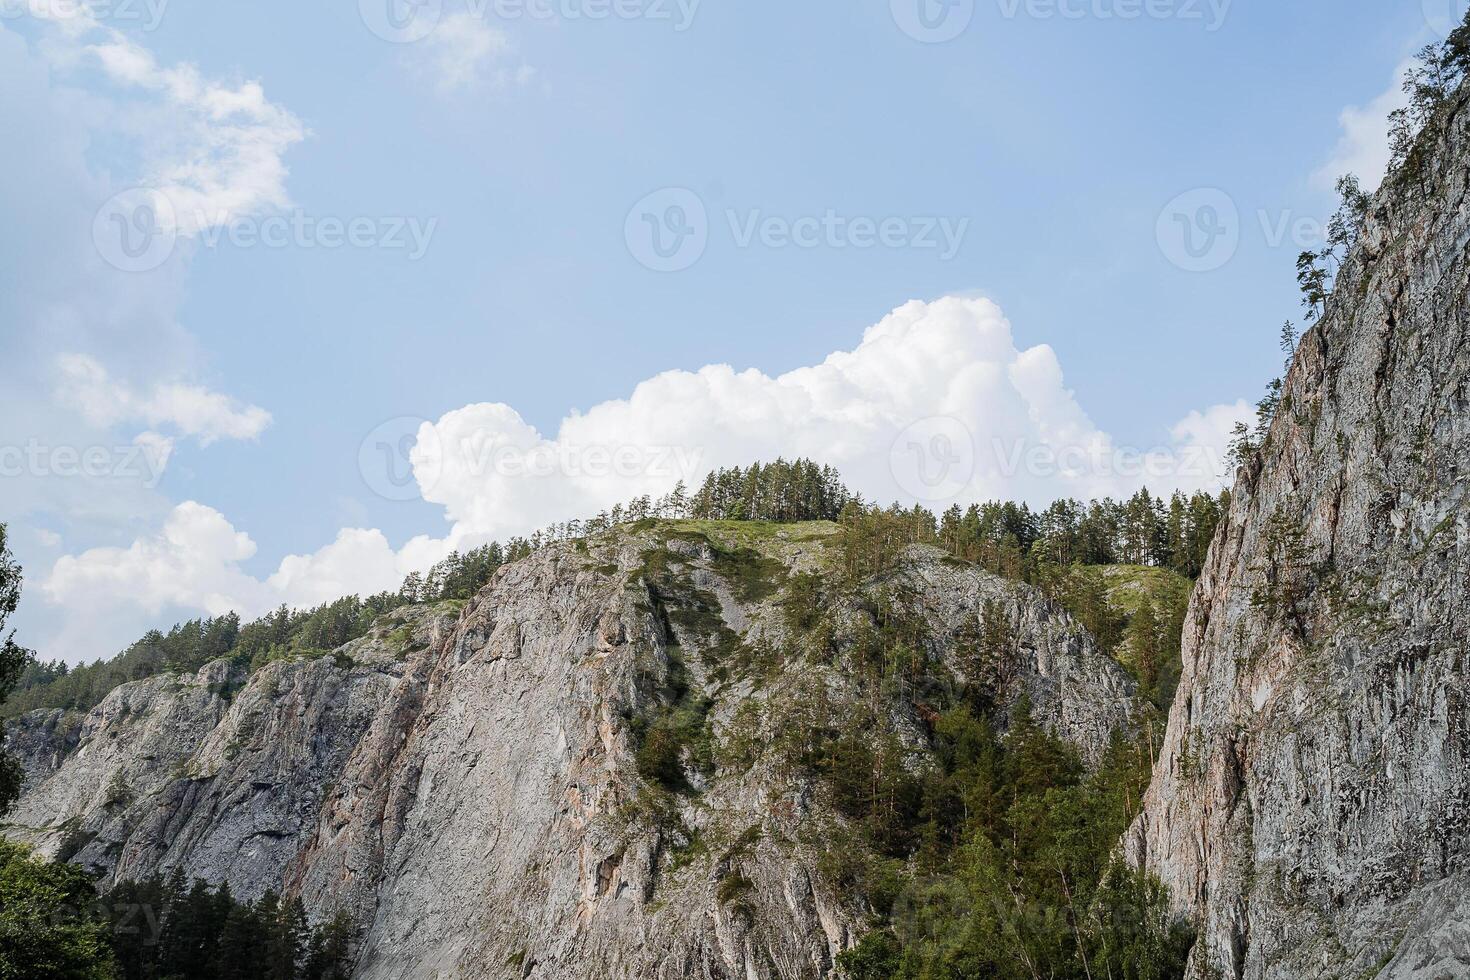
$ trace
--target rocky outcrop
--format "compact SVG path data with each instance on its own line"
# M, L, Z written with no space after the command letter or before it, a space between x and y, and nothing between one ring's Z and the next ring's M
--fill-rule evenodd
M36 711L11 727L8 742L28 774L27 789L5 826L5 833L115 878L136 878L178 867L215 882L228 881L236 895L251 899L281 886L282 870L315 830L321 802L389 692L399 685L414 656L423 657L455 622L450 609L404 609L367 636L324 658L271 662L248 677L226 660L208 665L193 676L163 675L118 687L86 716Z
M1191 967L1195 977L1251 978L1366 977L1425 980L1470 977L1470 727L1466 682L1470 555L1470 214L1466 201L1470 120L1462 93L1440 115L1443 133L1406 177L1378 194L1360 243L1342 269L1326 317L1301 342L1267 443L1241 473L1185 625L1183 677L1146 808L1125 845L1134 860L1155 871L1201 928Z
M1092 758L1128 717L1133 684L1061 611L1024 586L995 578L929 549L912 549L885 575L854 588L834 586L833 526L659 524L551 547L508 567L452 620L444 610L408 610L333 657L271 664L245 677L216 664L192 678L159 678L115 690L72 734L25 739L33 779L8 831L122 878L178 866L248 896L272 887L300 895L317 918L345 909L359 926L358 977L715 978L766 980L825 977L866 927L866 909L824 874L843 823L824 806L821 789L788 762L794 737L850 712L859 689L828 653L875 633L877 616L919 625L905 640L958 675L982 672L1002 723L1024 696L1037 719ZM681 787L658 785L639 769L639 747L648 730L673 718L688 730ZM899 700L894 726L917 751L927 738L923 691ZM979 657L974 642L988 617L1003 617L1008 646L999 657ZM821 627L794 613L802 589Z

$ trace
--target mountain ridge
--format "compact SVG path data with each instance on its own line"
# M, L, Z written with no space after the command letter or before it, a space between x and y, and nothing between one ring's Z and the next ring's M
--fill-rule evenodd
M928 624L916 639L961 673L966 638L1000 614L1016 639L986 670L1002 727L1019 707L1096 765L1112 733L1129 726L1135 684L1061 609L1028 586L995 577L930 547L906 547L890 567L818 602L822 623L803 626L800 595L816 572L835 575L837 525L728 526L688 523L624 529L584 542L555 545L502 569L464 609L404 609L332 656L271 663L241 679L220 661L186 681L156 678L114 690L73 735L58 735L55 714L23 718L17 739L32 780L6 832L114 878L136 878L180 867L250 898L272 888L302 899L318 920L346 910L362 928L357 977L434 975L499 976L512 959L533 976L822 976L870 929L866 898L835 888L823 870L823 837L845 825L819 786L768 748L804 731L781 720L862 703L868 694L815 653L813 637L832 630L840 648L911 602ZM892 700L892 729L912 753L928 742L924 695ZM677 739L673 770L649 747L656 731Z

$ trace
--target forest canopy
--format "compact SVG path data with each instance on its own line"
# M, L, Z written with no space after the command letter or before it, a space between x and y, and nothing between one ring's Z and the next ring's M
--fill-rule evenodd
M930 544L996 574L1042 586L1072 609L1064 570L1073 566L1138 565L1168 569L1188 578L1197 578L1229 495L1175 494L1166 502L1144 490L1125 501L1057 501L1039 512L1013 502L992 502L935 513L922 507L875 507L847 488L835 470L807 460L779 461L714 471L692 495L681 485L663 498L640 497L587 519L557 524L536 534L451 555L424 574L412 573L397 591L366 597L348 596L305 611L283 607L247 623L234 613L177 624L166 631L153 629L113 658L75 667L25 656L12 694L0 705L0 719L39 709L89 710L119 685L166 673L191 673L216 660L231 658L250 670L276 659L323 655L367 633L376 619L405 605L468 600L488 583L498 569L554 542L573 540L642 521L687 519L779 522L836 521L844 528L848 572L875 575L906 545Z

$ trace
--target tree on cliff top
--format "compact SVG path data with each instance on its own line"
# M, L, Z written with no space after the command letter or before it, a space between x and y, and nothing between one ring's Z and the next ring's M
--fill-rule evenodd
M14 643L13 635L4 633L6 622L17 607L21 592L21 571L8 549L6 526L0 523L0 703L8 697L28 659L28 654ZM22 774L18 763L4 751L4 732L0 729L0 816L9 811L21 792Z

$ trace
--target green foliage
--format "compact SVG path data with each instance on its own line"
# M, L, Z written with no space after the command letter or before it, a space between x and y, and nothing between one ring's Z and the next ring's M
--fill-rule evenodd
M651 693L649 706L644 713L627 719L636 742L635 763L640 776L649 783L669 793L687 794L695 791L689 777L690 770L708 775L714 769L714 748L708 725L708 712L713 704L693 691L679 647L670 647L667 673Z
M507 547L495 542L462 554L456 551L432 567L426 575L411 573L405 580L399 594L407 603L426 603L470 599L484 587L502 565L526 556L532 549L531 543L522 539L513 539Z
M1470 10L1465 18L1443 43L1428 45L1419 51L1417 61L1406 74L1403 89L1408 98L1408 105L1390 114L1391 178L1406 181L1418 181L1425 175L1427 145L1440 135L1439 110L1459 88L1470 71Z
M1158 883L1112 861L1115 844L1138 811L1152 771L1151 725L1136 737L1116 735L1095 771L1086 770L1074 749L1041 729L1024 698L1003 720L994 714L995 668L1013 660L1016 637L1010 611L1000 602L987 603L972 634L962 639L960 680L925 653L927 625L897 581L868 591L869 628L839 644L834 665L858 684L859 697L834 705L819 684L796 693L784 715L766 720L775 732L769 746L787 772L813 780L841 821L812 836L820 852L818 871L832 887L860 898L873 915L874 932L841 961L849 978L964 980L976 976L1081 978L1089 975L1149 978L1181 977L1191 937L1173 921ZM1168 628L1154 600L1183 581L1161 569L1139 569L1117 588L1128 592L1128 644L1152 638L1144 657L1166 658ZM928 745L915 746L894 721L905 714L925 722ZM1098 603L1122 609L1093 571ZM803 616L801 603L788 616Z
M754 883L743 875L737 873L721 880L717 888L716 897L720 904L728 905L739 900L755 888Z
M1102 649L1115 657L1139 683L1140 695L1155 708L1160 723L1169 710L1181 671L1180 652L1183 625L1192 589L1190 581L1166 569L1129 566L1076 567L1051 570L1040 586L1093 635Z
M1171 918L1163 889L1156 881L1113 860L1113 846L1136 812L1149 779L1149 752L1116 737L1097 772L1086 774L1073 749L1043 732L1022 703L1005 737L963 707L945 715L935 727L935 767L924 777L915 853L907 864L898 893L872 905L881 910L879 927L839 961L849 980L965 980L978 976L1006 978L1114 976L1151 980L1181 977L1193 936Z
M0 698L0 720L38 709L90 710L119 685L168 673L193 673L212 661L231 657L255 670L272 661L320 656L366 634L378 618L406 604L465 600L477 593L504 562L530 554L532 543L516 538L506 548L496 543L461 554L455 552L424 575L410 574L399 591L362 598L351 595L305 611L282 607L244 626L236 613L184 622L165 632L153 629L114 658L73 668L25 656L13 694ZM0 591L0 626L3 626L4 593ZM0 680L4 680L4 660L0 658ZM0 684L0 696L8 690Z
M386 593L363 600L352 595L309 610L291 610L284 606L242 627L236 614L192 620L163 632L154 629L113 659L67 669L63 664L43 665L32 660L17 691L2 703L0 717L10 718L38 708L88 711L119 685L167 673L193 673L214 660L232 658L255 669L274 660L321 654L366 634L378 617L404 604L400 596Z
M1329 254L1336 258L1340 253L1343 257L1356 245L1371 208L1371 197L1364 191L1356 175L1348 174L1340 176L1335 186L1341 203L1329 220L1328 233ZM1283 335L1283 350L1289 338L1295 347L1295 338Z
M0 840L0 980L111 980L115 975L106 924L93 908L95 895L91 878L77 866L36 860L25 847Z
M21 571L8 549L6 525L0 523L0 702L4 702L11 694L30 656L14 643L12 635L5 632L6 621L17 608L21 594ZM23 783L23 773L17 761L4 752L5 737L3 724L0 724L0 817L8 812L18 797Z
M1302 619L1305 601L1315 581L1323 578L1313 564L1305 530L1301 522L1281 509L1267 518L1263 538L1265 560L1257 570L1258 582L1251 595L1252 605L1270 619L1284 617L1293 622L1305 636L1306 627Z
M1153 603L1143 603L1128 626L1127 635L1131 656L1138 679L1146 692L1158 692L1163 681L1161 674L1164 669L1166 637Z
M783 616L787 625L793 633L804 636L820 628L825 619L822 600L823 577L813 573L800 573L789 577L781 605Z
M785 523L836 519L852 496L831 467L821 467L806 458L792 462L779 459L769 464L753 464L747 468L720 469L711 474L689 503L689 515L697 519L756 521L771 521Z
M1311 322L1324 312L1329 292L1329 271L1319 263L1324 257L1313 251L1304 251L1299 256L1297 262L1297 279L1306 313L1305 318L1307 322Z
M872 728L870 721L854 715L819 752L814 760L816 773L825 783L836 810L862 828L870 844L881 854L897 857L905 856L913 850L917 824L923 798L923 784L907 765L906 751L893 733Z
M930 650L929 625L900 577L883 575L895 549L924 535L929 524L911 512L862 510L850 506L843 523L849 575L879 572L859 589L869 626L845 633L833 647L833 666L858 685L858 696L834 705L821 685L806 686L765 721L774 734L767 745L785 772L812 780L841 821L812 834L820 854L818 870L830 886L859 898L872 913L874 930L840 964L849 979L964 980L973 977L1180 977L1193 937L1171 917L1159 883L1114 862L1115 843L1138 812L1151 775L1153 744L1162 712L1149 713L1138 735L1116 734L1093 772L1084 768L1075 749L1042 730L1024 699L1001 718L994 702L1017 642L1011 610L999 601L986 602L970 631L960 637L955 676ZM1107 569L1038 565L1035 572L1088 617L1087 605L1110 627L1113 645L1127 652L1149 702L1166 703L1177 680L1178 638L1189 581L1163 568ZM814 621L824 583L792 579L784 615L796 627ZM928 745L915 745L904 716L924 722Z
M842 531L839 541L842 558L842 571L847 582L854 583L884 575L894 567L903 549L914 544L937 544L937 536L934 515L919 506L907 511L896 506L886 509L865 507L860 502L848 502L840 516Z
M1140 575L1198 574L1226 499L1176 496L1168 505L1145 492L1123 503L1062 501L1037 514L1020 504L991 504L946 512L872 508L849 496L831 473L782 464L713 476L701 505L711 519L729 520L729 511L779 519L815 512L842 518L837 536L841 576L788 575L747 535L697 531L717 571L745 602L779 598L785 620L827 664L855 680L860 697L833 706L828 686L817 678L754 712L748 728L768 735L720 745L719 763L748 765L761 757L815 783L842 821L822 829L820 874L867 902L875 930L842 964L852 977L933 978L1108 975L1152 980L1176 975L1189 939L1170 921L1159 885L1112 862L1112 848L1139 806L1152 759L1145 739L1115 738L1097 772L1086 772L1073 749L1043 732L1023 702L1002 719L994 702L1017 644L1011 608L989 601L962 635L954 674L940 659L922 609L895 569L901 549L918 542L947 548L956 564L975 564L1043 586L1124 657L1150 700L1162 706L1172 694L1181 610L1157 600L1150 586L1139 602L1121 603L1097 564L1134 560ZM640 678L640 715L628 719L643 787L638 804L685 844L678 859L686 860L706 847L678 821L679 796L692 794L717 761L708 718L711 704L692 681L684 657L698 655L705 675L718 681L735 654L756 658L724 624L716 600L676 574L674 556L655 548L632 577L648 584L652 611L664 624L668 663ZM168 976L325 977L348 957L350 923L309 931L300 908L268 896L253 905L237 904L226 892L156 880L119 888L122 903L165 909L158 948L119 939L118 961L124 976L158 980ZM218 653L254 662L335 649L401 602L471 593L502 562L535 545L526 543L456 560L392 596L342 600L303 613L283 609L241 628L237 620L200 620L148 638L121 666L142 670L181 669ZM837 634L824 610L834 590L857 585L866 625ZM719 900L739 911L752 886L738 871L721 878ZM35 665L40 688L56 688L75 672ZM671 502L636 502L606 519L664 510ZM913 744L920 723L928 744Z
M1040 584L1047 595L1060 604L1090 633L1104 652L1110 655L1115 653L1127 630L1128 618L1124 611L1110 600L1106 585L1099 575L1092 574L1092 569L1080 565L1066 568L1058 567L1047 569Z
M729 550L712 545L714 570L729 582L736 598L744 602L759 602L774 594L782 585L786 577L785 566L749 548Z
M994 574L1040 584L1055 567L1130 564L1167 568L1190 579L1199 576L1219 522L1228 504L1228 496L1174 494L1167 505L1144 490L1123 502L1106 499L1085 505L1075 500L1059 500L1040 513L1007 501L951 508L939 517L922 508L877 508L850 501L840 516L842 569L848 581L859 581L889 572L903 548L915 544L935 545Z
M639 740L640 744L635 756L638 772L645 779L671 791L682 789L686 782L683 765L684 740L683 726L667 724L661 722L646 727Z
M189 883L177 869L169 878L154 875L145 881L120 883L97 904L108 925L120 980L167 980L171 978L209 977L224 980L345 980L350 975L353 929L350 920L341 912L318 929L310 926L300 899L285 901L270 891L253 904L237 901L226 886L215 889L200 881Z
M1004 686L1016 652L1017 636L1010 610L997 600L986 600L981 611L980 622L973 632L960 635L957 652L958 659L968 681L967 703L979 711L988 714L994 706L994 699Z
M407 603L465 601L486 585L498 568L552 542L589 535L621 524L667 517L700 518L699 538L714 552L716 568L744 601L764 600L787 584L783 566L749 546L741 533L714 534L719 521L736 521L732 528L766 527L754 520L781 522L842 518L843 577L851 583L890 571L902 547L918 543L940 545L962 560L1017 579L1039 582L1055 564L1106 564L1127 560L1172 568L1190 577L1198 574L1225 501L1200 494L1187 498L1176 495L1168 508L1144 492L1125 503L1060 501L1039 514L1014 503L989 503L937 516L924 509L871 508L846 489L835 470L804 460L716 471L692 499L680 487L657 501L641 498L590 519L555 525L532 536L451 555L424 575L411 574L398 592L340 599L309 610L280 609L243 626L235 614L192 621L148 634L113 659L74 668L35 660L7 645L8 655L22 664L15 691L0 703L0 720L40 708L88 711L119 685L169 672L193 672L214 660L229 656L253 669L275 660L317 655L365 635L377 618ZM812 606L817 596L811 581L799 581L789 594L793 610L812 626L811 646L818 651L829 647L831 627ZM740 652L738 639L715 630L714 643L724 655ZM648 566L633 577L662 571ZM717 543L733 536L733 547Z

